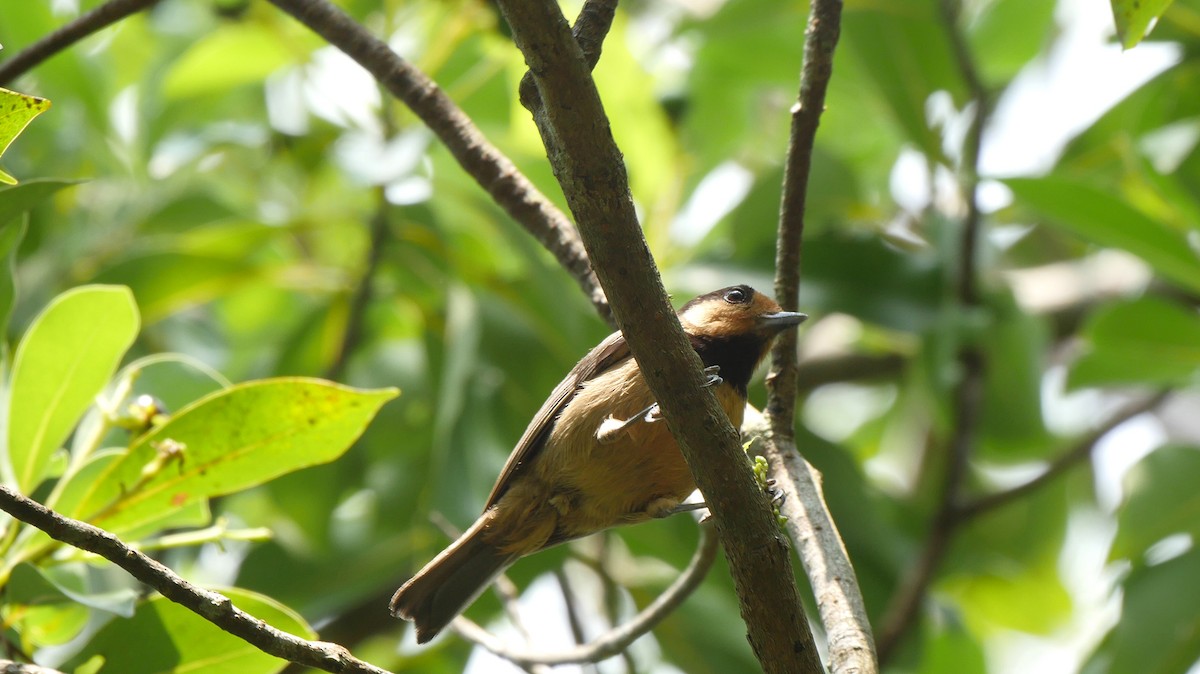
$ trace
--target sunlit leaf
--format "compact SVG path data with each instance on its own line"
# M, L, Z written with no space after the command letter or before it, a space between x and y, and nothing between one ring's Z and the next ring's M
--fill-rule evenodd
M1011 179L1004 181L1013 191L1017 201L1044 217L1045 221L1101 245L1121 248L1142 258L1166 278L1193 291L1200 291L1200 259L1181 232L1137 210L1109 191L1078 180L1051 176L1043 178Z
M12 221L16 217L32 208L47 199L59 190L78 183L79 181L44 179L34 179L12 186L0 187L0 228Z
M1118 36L1124 48L1129 49L1137 45L1146 35L1151 23L1158 19L1173 0L1111 0L1113 14Z
M106 660L99 674L161 674L168 672L195 674L272 674L283 669L288 662L265 653L243 640L224 631L191 611L160 596L156 596L139 605L132 619L112 621L98 633L75 659L77 663L100 654ZM274 627L306 639L316 638L316 632L294 611L270 598L244 589L229 588L217 590L233 601L233 605Z
M163 513L209 497L236 492L296 469L330 461L341 455L364 429L381 405L399 393L394 389L362 391L319 380L284 378L242 384L211 394L176 414L164 425L138 439L127 454L103 472L78 509L88 521L115 532L133 529L162 517Z
M234 87L262 81L266 76L285 65L294 62L304 55L288 45L281 35L262 25L247 23L227 24L196 42L174 65L167 73L164 86L167 97L179 98L219 93Z
M1194 540L1200 540L1200 491L1194 488L1200 478L1200 449L1186 446L1167 446L1152 452L1131 469L1124 479L1125 498L1118 512L1118 531L1110 552L1110 559L1126 559L1137 561L1151 545L1173 534L1190 534Z
M8 431L9 453L15 484L23 493L30 493L45 476L52 453L60 447L93 399L107 383L138 332L139 316L132 295L127 288L114 286L83 286L59 295L35 320L17 347L12 373Z
M4 153L15 138L22 132L32 119L50 107L50 101L42 98L27 95L0 88L0 157ZM0 183L13 185L18 181L0 169Z
M1068 378L1068 384L1073 387L1108 385L1124 383L1181 383L1193 380L1200 369L1200 317L1197 313L1162 299L1148 297L1107 307L1097 311L1084 328L1086 350L1072 366Z

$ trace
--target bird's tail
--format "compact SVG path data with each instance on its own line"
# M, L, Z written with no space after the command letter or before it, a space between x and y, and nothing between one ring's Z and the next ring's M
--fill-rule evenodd
M390 607L392 614L415 623L418 644L432 639L484 591L491 581L516 559L515 555L503 552L494 545L484 540L483 533L491 518L489 513L482 517L454 543L443 551L401 587L392 597Z

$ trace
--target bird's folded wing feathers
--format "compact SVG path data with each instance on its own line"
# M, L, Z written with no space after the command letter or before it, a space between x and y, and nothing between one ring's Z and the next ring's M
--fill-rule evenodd
M614 332L584 356L556 387L531 421L504 466L485 505L485 511L497 502L507 489L512 479L542 448L557 417L585 382L621 363L632 355L621 332Z

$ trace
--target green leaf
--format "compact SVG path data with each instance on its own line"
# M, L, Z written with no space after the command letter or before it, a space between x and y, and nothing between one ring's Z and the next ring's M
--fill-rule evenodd
M1153 566L1136 568L1124 582L1121 619L1092 656L1082 671L1088 674L1135 672L1139 674L1183 674L1192 670L1200 654L1200 584L1200 548L1194 547L1183 555Z
M1137 45L1147 35L1151 22L1160 17L1173 0L1111 0L1113 14L1118 36L1124 48L1129 49Z
M944 161L941 134L929 123L926 108L930 96L937 91L948 91L961 104L965 91L943 23L937 15L934 3L917 0L894 0L884 4L866 4L847 8L843 21L842 34L848 47L869 66L866 72L888 103L890 113L905 131L910 141L916 143L928 157Z
M17 252L27 230L27 223L22 222L15 226L7 227L0 226L0 342L4 342L1 348L6 362L7 350L7 342L4 338L7 332L16 296L15 276Z
M1051 555L1024 568L952 578L943 584L944 588L956 597L967 621L977 633L994 625L1039 634L1046 634L1059 626L1071 613L1072 602L1058 575L1055 560Z
M1138 561L1149 547L1172 534L1183 533L1190 534L1194 540L1200 540L1200 491L1194 487L1200 483L1200 452L1195 447L1181 446L1165 446L1149 454L1131 469L1124 479L1125 499L1117 512L1118 530L1109 555L1110 560L1123 559Z
M130 587L101 594L87 593L81 576L68 573L60 569L44 570L29 564L20 564L14 570L7 588L6 601L15 604L40 605L70 602L126 618L133 615L137 592Z
M164 92L168 98L181 98L220 93L233 87L262 81L271 73L283 66L296 61L302 55L289 46L280 35L261 25L247 23L227 24L198 41L188 49L170 69L165 77Z
M985 674L988 670L982 645L959 625L951 624L937 627L929 626L925 629L924 649L920 659L919 674Z
M139 324L137 308L128 288L111 286L84 286L60 294L34 321L16 350L10 390L8 443L13 482L22 493L31 493L44 477L52 455L62 444L87 408L112 376L122 357L137 335Z
M224 631L187 609L160 596L155 596L139 606L132 619L112 621L100 631L74 660L76 664L100 654L106 660L99 674L163 674L168 672L194 674L272 674L283 669L288 662L266 654L243 640ZM308 639L316 638L316 632L298 615L290 609L268 597L242 589L230 588L220 591L232 600L235 606L278 629Z
M26 95L0 88L0 157L4 153L12 142L35 117L50 107L50 101L42 98ZM13 184L18 182L12 177L0 169L0 183Z
M995 309L996 315L980 339L988 363L1002 363L1003 367L990 368L984 382L984 403L980 423L983 454L989 459L1014 460L1041 459L1049 438L1042 417L1041 385L1047 342L1046 330L1038 320L1020 310L1010 297L1005 297Z
M180 411L161 427L138 439L127 454L100 475L79 508L88 521L114 532L128 531L160 518L165 511L181 508L203 498L236 492L297 469L331 461L344 453L364 429L381 405L399 394L395 389L359 390L315 379L281 378L236 385L208 396Z
M19 215L31 209L65 187L77 184L81 181L50 179L33 179L14 186L0 187L0 228L7 224Z
M1073 365L1068 376L1068 385L1072 388L1129 383L1149 383L1176 384L1193 380L1200 365L1200 317L1196 313L1165 300L1147 297L1106 307L1096 312L1082 331L1088 345L1086 351Z
M1186 240L1184 233L1140 212L1112 193L1089 184L1051 175L1043 178L1011 179L1004 181L1013 191L1016 199L1046 218L1048 222L1100 245L1121 248L1142 258L1166 278L1191 290L1200 292L1200 260Z
M101 283L115 283L129 286L133 291L147 324L152 324L171 314L184 308L209 301L259 274L254 264L243 256L238 258L171 252L132 256L107 268L92 280Z
M976 63L986 83L1005 82L1016 76L1027 63L1037 56L1050 39L1054 24L1053 18L1055 3L1042 0L996 0L987 4L978 18L971 22L969 37L971 50L976 56Z

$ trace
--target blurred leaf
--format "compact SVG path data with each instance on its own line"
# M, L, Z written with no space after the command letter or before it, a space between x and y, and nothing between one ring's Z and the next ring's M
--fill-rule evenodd
M77 664L98 654L106 658L99 674L161 674L168 672L195 674L272 674L283 669L288 662L269 655L243 640L224 631L191 611L159 595L139 605L132 619L113 621L101 630L72 661ZM232 600L235 606L276 628L306 639L316 639L316 632L295 612L270 598L243 589L230 588L219 591Z
M0 348L3 356L0 360L7 361L7 342L5 338L16 297L15 277L17 252L21 242L26 232L27 224L23 221L17 224L6 227L0 224L0 342L4 342Z
M987 4L983 12L970 26L968 36L972 51L976 56L976 63L986 83L1002 83L1012 79L1030 61L1036 57L1049 42L1054 24L1053 19L1055 4L1041 0L995 0Z
M118 283L129 286L134 292L147 324L152 324L171 314L190 306L211 300L261 273L252 262L244 257L232 257L169 252L134 256L110 266L92 280L102 283Z
M128 288L113 286L83 286L59 295L35 320L19 344L14 357L8 423L9 454L16 487L29 495L45 476L52 453L60 447L87 408L112 376L122 357L137 335L139 324L137 308Z
M960 626L952 624L936 630L929 628L924 629L924 647L917 672L921 674L986 674L988 670L982 645Z
M1183 533L1190 534L1194 540L1200 540L1200 491L1194 487L1200 483L1200 450L1194 447L1180 446L1167 446L1158 449L1145 457L1132 468L1124 478L1124 501L1117 512L1118 530L1109 555L1109 560L1126 559L1138 562L1149 547L1172 534Z
M202 38L190 47L169 70L163 83L164 93L168 98L181 98L217 94L238 86L262 81L271 73L283 66L294 62L305 54L285 42L282 37L265 26L249 23L228 24Z
M943 22L938 15L935 3L918 0L901 0L880 4L865 4L859 7L849 6L843 18L842 32L846 48L853 49L864 62L870 65L867 74L890 105L890 111L913 143L934 160L944 161L940 135L927 120L926 107L931 95L939 91L948 91L958 101L962 101L965 92Z
M23 182L19 185L0 187L0 227L7 225L12 219L36 206L47 199L55 193L65 187L78 184L78 181L47 179L35 179Z
M115 615L128 618L133 615L137 592L131 588L117 590L103 594L93 594L86 592L79 577L72 578L61 570L47 571L28 564L20 564L14 569L6 590L6 601L20 605L36 605L74 603Z
M844 312L863 320L899 330L919 332L938 321L945 279L931 256L923 253L902 253L883 244L878 238L849 237L839 233L805 241L805 281L802 287L801 305L807 310L826 312Z
M1141 42L1152 22L1158 19L1173 0L1111 0L1112 9L1118 36L1124 48L1129 49Z
M989 367L984 382L984 400L980 425L983 454L986 458L1006 460L1042 458L1049 439L1042 417L1042 375L1045 368L1044 358L1048 340L1045 328L1038 320L1022 311L1010 297L1002 299L991 324L981 337L982 345Z
M1121 619L1093 654L1082 670L1083 674L1104 674L1110 672L1136 672L1140 674L1183 674L1193 670L1200 655L1200 582L1200 548L1193 547L1188 552L1160 564L1135 568L1124 583Z
M0 157L6 151L12 142L24 129L32 119L50 107L50 101L39 97L26 95L0 88ZM0 183L15 185L18 181L0 169Z
M1166 300L1150 297L1110 305L1096 312L1082 331L1088 345L1085 352L1073 364L1068 376L1068 384L1071 388L1129 383L1184 383L1193 380L1200 365L1200 316Z
M1182 232L1173 229L1133 208L1110 192L1080 181L1051 176L1042 178L1009 179L1004 181L1013 191L1017 201L1025 204L1053 224L1100 245L1121 248L1142 258L1164 276L1192 291L1200 291L1200 261Z
M236 492L296 469L331 461L341 455L361 433L382 404L399 394L395 389L362 391L318 380L283 378L240 384L205 397L171 417L167 423L137 440L128 453L106 470L84 498L79 510L91 522L114 532L132 529L160 518L166 510L177 509L201 499Z
M1057 627L1070 615L1072 602L1058 575L1055 559L1050 555L1023 568L951 578L942 583L943 588L955 597L973 631L985 631L996 626L1038 634L1047 634Z

